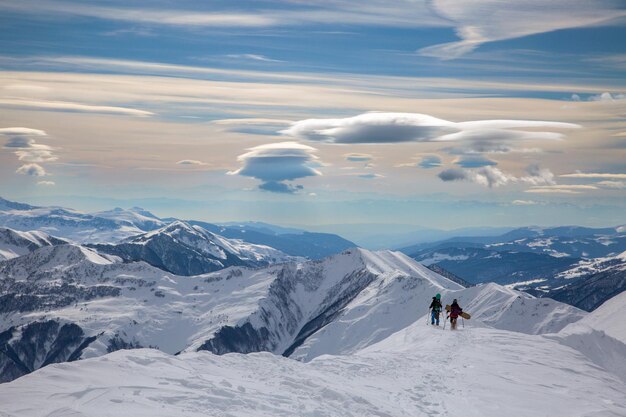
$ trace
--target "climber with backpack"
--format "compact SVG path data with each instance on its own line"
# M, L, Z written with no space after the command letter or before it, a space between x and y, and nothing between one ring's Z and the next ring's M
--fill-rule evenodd
M430 308L431 314L431 325L434 325L439 326L439 316L443 308L441 302L441 296L438 292L438 294L432 298L432 301L429 308Z
M449 316L451 324L451 330L455 330L457 325L457 320L458 318L463 312L462 308L458 305L457 299L454 299L449 311Z

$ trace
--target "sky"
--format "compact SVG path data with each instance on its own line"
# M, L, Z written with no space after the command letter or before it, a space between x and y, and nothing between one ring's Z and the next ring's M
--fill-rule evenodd
M159 215L219 222L249 220L314 227L344 224L396 224L444 229L481 226L566 225L604 226L626 224L626 3L610 0L499 1L495 0L364 0L358 3L341 0L231 1L113 1L0 0L0 196L12 200L92 211L139 205Z

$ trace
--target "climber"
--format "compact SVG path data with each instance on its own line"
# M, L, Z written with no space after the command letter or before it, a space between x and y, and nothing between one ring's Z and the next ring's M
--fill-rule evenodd
M438 293L437 295L432 298L432 301L429 308L430 308L431 314L431 325L434 325L439 326L439 316L442 310L441 297L442 296Z
M454 299L452 304L450 307L449 316L451 324L451 330L455 330L456 329L457 321L458 317L463 313L462 309L459 305L457 301L457 299Z

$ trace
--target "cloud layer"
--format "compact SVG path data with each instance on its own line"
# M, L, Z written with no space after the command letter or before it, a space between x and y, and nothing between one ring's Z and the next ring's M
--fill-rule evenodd
M369 112L352 117L337 119L309 119L298 121L280 132L284 135L299 139L341 144L365 144L411 142L457 142L476 143L481 146L491 145L490 149L498 149L504 143L526 140L557 140L563 137L561 133L546 131L528 131L519 129L569 129L581 127L575 124L545 121L505 120L487 120L463 122L458 123L437 118L429 115L416 113L399 113Z
M252 177L261 181L260 189L273 192L286 193L293 193L303 188L299 185L292 185L285 182L312 176L323 175L314 167L319 166L315 155L316 149L312 147L294 142L284 142L262 145L248 149L248 152L239 156L237 160L243 164L242 168L228 173L232 175L238 175Z
M36 177L42 177L47 175L45 168L40 165L42 163L55 161L59 158L54 154L54 149L48 145L37 143L36 139L48 137L46 132L41 130L22 127L12 127L8 128L0 128L0 136L5 136L7 140L4 145L4 148L13 152L23 164L17 168L16 173Z
M529 0L504 3L496 0L434 0L431 5L437 14L454 22L460 41L431 46L418 51L423 55L446 59L458 58L485 43L515 38L569 28L606 24L626 15L626 11L621 3L610 0L552 0L548 2L541 0Z
M466 181L475 183L490 188L503 186L512 183L521 183L530 184L534 186L540 186L544 185L550 187L555 185L554 179L554 175L550 170L538 167L540 166L534 164L527 166L527 175L517 177L492 166L485 166L478 168L471 169L455 168L447 169L437 174L441 180L446 182L455 181Z

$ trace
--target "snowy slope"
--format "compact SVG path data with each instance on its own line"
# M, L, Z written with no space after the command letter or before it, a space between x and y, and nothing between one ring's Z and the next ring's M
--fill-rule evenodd
M457 297L466 310L473 313L472 326L490 326L532 333L556 331L584 314L563 304L541 300L493 284L466 289L419 264L401 253L385 251L377 252L355 249L318 261L296 262L257 269L231 268L206 275L183 277L168 273L142 262L124 263L115 256L99 254L91 249L75 245L61 245L38 249L32 253L0 264L0 325L0 343L13 349L25 365L0 357L0 368L11 369L10 379L33 370L40 364L97 356L121 347L156 346L168 353L182 351L209 350L217 353L266 351L307 360L328 353L351 353L382 340L418 320L422 323L432 294L442 292L445 301ZM73 337L62 339L66 354L49 359L51 343L59 338L64 325L72 325ZM42 325L49 341L44 343L26 335L36 331Z
M38 248L45 246L56 245L66 243L65 241L53 237L45 233L37 231L26 232L22 232L6 228L0 227L0 261L10 259L27 254Z
M206 352L189 353L174 357L155 350L120 351L102 357L69 364L53 365L0 387L0 403L4 417L59 416L113 416L130 415L138 417L219 416L370 416L403 417L442 416L487 417L520 416L553 417L557 416L618 417L626 415L626 387L624 383L573 349L548 338L499 330L478 328L445 333L416 323L363 351L347 356L324 356L305 363L267 353L216 355Z
M586 262L582 262L574 268L558 275L552 282L552 287L546 287L542 285L539 289L548 297L573 305L588 311L592 311L611 298L626 290L626 251L616 256L603 258Z
M419 317L419 321L425 324L431 297L436 293L442 294L442 304L450 304L455 297L464 309L472 314L472 320L467 322L468 327L485 326L531 334L540 334L557 332L569 324L579 320L587 314L574 307L548 299L542 299L494 284L489 284L468 288L449 282L421 265L413 263L412 268L403 270L390 267L352 301L334 321L311 336L293 354L294 358L307 361L324 354L350 354L374 343L411 324ZM408 263L413 261L398 251L387 255L406 259Z
M57 237L66 238L78 242L113 242L131 236L143 233L141 229L125 221L105 218L83 213L75 210L57 207L39 207L16 203L0 199L0 225L12 229L22 231L29 231L38 230Z
M166 225L167 223L145 209L138 207L133 207L129 209L124 209L117 207L111 210L103 211L92 213L93 216L107 219L119 222L125 222L131 225L133 225L142 230L147 231L157 229Z
M577 323L580 325L588 326L594 329L605 332L608 335L626 344L626 321L624 316L626 313L626 290L603 304L598 308Z
M144 261L157 267L179 275L195 275L211 272L231 266L242 266L255 267L295 260L296 259L268 246L251 244L237 239L227 239L198 226L181 221L175 221L158 229L129 238L119 243L111 244L90 245L99 251L119 256L128 261Z

